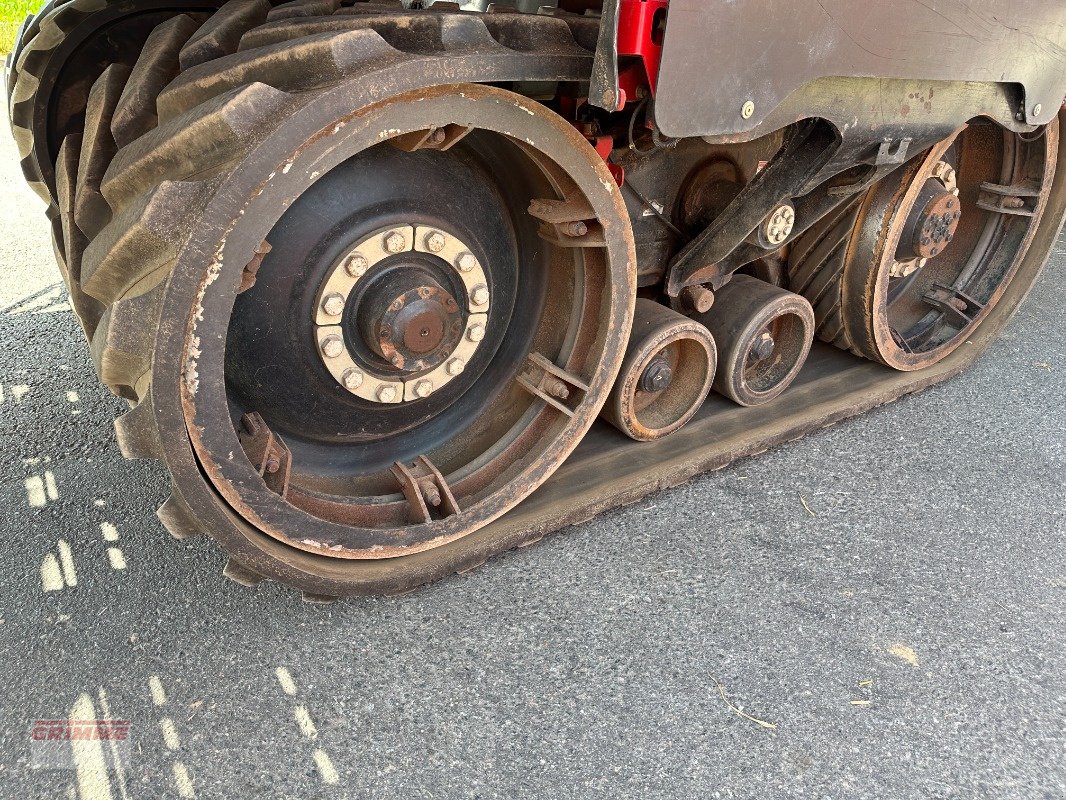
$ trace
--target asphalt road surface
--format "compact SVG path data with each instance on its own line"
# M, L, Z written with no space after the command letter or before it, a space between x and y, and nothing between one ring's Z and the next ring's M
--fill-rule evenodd
M160 468L122 460L113 441L112 420L124 406L99 386L54 265L41 204L23 185L6 131L0 151L0 798L401 798L1066 797L1066 560L1064 506L1066 249L1061 245L1033 294L998 344L960 379L614 512L400 599L354 599L319 608L274 583L250 591L221 578L225 556L209 539L174 542L153 516L168 487ZM125 743L80 742L76 749L31 743L35 720L127 719Z

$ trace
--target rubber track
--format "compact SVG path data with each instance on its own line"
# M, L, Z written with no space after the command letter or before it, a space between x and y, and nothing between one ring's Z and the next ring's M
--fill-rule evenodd
M814 308L816 325L815 335L820 339L845 350L853 350L853 344L846 331L841 312L841 281L846 257L863 197L861 195L819 221L793 245L788 262L789 289L805 297Z
M161 448L151 406L151 366L155 332L168 277L178 253L199 220L202 209L225 180L229 171L281 121L340 80L417 61L423 69L428 58L441 62L431 69L445 75L449 59L456 55L521 56L535 69L538 53L572 56L590 69L597 28L596 20L512 14L484 15L454 12L407 11L382 3L340 8L333 1L299 0L272 8L263 0L231 0L194 31L182 16L156 27L132 69L113 64L96 80L88 99L84 133L65 139L58 177L60 237L68 255L67 273L76 312L85 325L99 377L114 393L137 404L115 424L123 455L133 458L160 458ZM158 512L164 526L179 539L202 532L200 526L177 490ZM226 574L246 584L259 578L232 560Z

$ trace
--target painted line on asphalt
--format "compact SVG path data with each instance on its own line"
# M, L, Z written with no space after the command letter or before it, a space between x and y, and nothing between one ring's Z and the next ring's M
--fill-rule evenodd
M34 475L25 479L24 483L28 504L34 508L44 507L50 502L58 500L59 495L54 475L50 470L46 470L42 475Z
M315 747L312 752L312 757L323 783L336 786L340 781L340 776L329 755L320 747ZM293 709L294 720L301 734L310 742L317 742L319 734L308 709L304 703L297 702ZM298 693L298 687L290 671L285 666L280 666L275 671L275 675L284 694L290 697L296 697Z
M107 553L110 565L115 570L125 570L127 566L123 551L116 544L111 544L107 549ZM114 543L118 541L119 537L119 533L116 526L109 522L104 522L100 524L102 536L105 542Z
M192 777L188 768L180 758L176 758L172 765L172 774L179 797L185 800L192 800L196 797ZM181 750L181 741L175 724L171 716L163 716L159 721L159 725L164 744L169 752L176 753ZM164 708L167 703L167 694L158 675L151 675L148 680L148 687L154 706Z

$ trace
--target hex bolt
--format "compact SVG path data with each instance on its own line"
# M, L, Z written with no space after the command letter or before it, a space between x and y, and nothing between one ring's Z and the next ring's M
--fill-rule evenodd
M404 236L400 232L393 231L386 235L384 242L386 251L394 254L402 252L406 249L406 241Z
M448 361L446 369L449 375L453 376L457 376L463 372L465 368L465 362L460 358L453 358Z
M414 392L417 397L422 398L428 397L433 391L433 385L431 381L427 380L419 380L414 387Z
M456 263L460 272L469 272L478 266L478 262L475 256L469 252L460 253Z
M333 292L326 295L322 301L322 309L327 315L334 316L340 316L344 310L345 304L345 297L339 293Z
M438 128L433 130L429 137L429 141L434 144L443 144L446 138L446 131L442 128Z
M767 242L772 245L781 245L792 232L795 222L795 211L791 204L783 204L774 210L768 217L763 230L763 234Z
M350 276L358 278L365 274L369 266L368 260L361 253L353 253L344 261L344 267L346 271Z
M470 328L467 332L467 336L468 340L475 343L483 340L486 332L484 325L476 323L470 327Z
M397 395L396 389L391 385L382 385L377 392L377 398L380 402L387 403L391 403L396 399Z
M562 225L562 231L567 237L578 238L584 236L588 233L588 227L586 223L582 221L573 221Z
M1039 117L1043 111L1042 104L1038 103L1032 108L1032 117Z
M755 114L755 105L753 101L749 100L743 104L741 111L741 115L743 119L749 119Z
M478 306L484 306L490 301L490 294L488 288L483 284L479 284L471 290L471 298L474 304Z
M345 346L342 338L337 335L330 335L321 340L321 352L328 358L335 358L341 355L345 350Z
M751 349L751 353L756 359L761 361L770 356L773 352L775 345L772 335L765 331L758 336Z
M428 251L434 253L438 253L442 251L446 244L446 240L443 234L437 231L432 231L425 236L424 242Z
M355 369L346 369L342 376L342 382L347 389L353 391L361 386L364 380L363 373Z
M671 366L665 358L655 357L647 366L640 377L639 384L641 390L650 393L662 391L668 387L672 381L673 376Z
M280 469L280 458L272 452L267 458L264 464L265 472L272 474L277 473Z

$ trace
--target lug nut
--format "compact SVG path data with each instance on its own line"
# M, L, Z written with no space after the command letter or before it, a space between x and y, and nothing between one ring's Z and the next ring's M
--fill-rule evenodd
M329 358L335 358L341 355L345 351L345 346L341 337L337 335L330 335L321 341L321 349L323 354Z
M459 358L452 358L447 364L447 373L452 376L457 376L463 372L465 368L465 362Z
M353 253L344 261L344 267L347 273L353 277L360 277L365 274L369 266L367 259L361 253Z
M480 324L473 324L467 332L467 338L472 342L479 342L483 340L486 332L485 330L485 326Z
M773 352L775 345L772 335L768 332L763 332L756 340L751 350L751 354L758 360L763 360L770 356Z
M434 231L426 235L424 242L427 250L434 253L438 253L442 251L446 244L445 237L440 232Z
M396 389L390 385L382 385L377 392L377 398L380 402L387 403L391 403L396 399L397 395Z
M339 293L334 292L326 295L323 299L322 304L322 308L325 313L331 316L340 316L344 310L345 304L345 298Z
M394 254L402 252L406 249L406 244L405 237L400 233L393 231L386 235L384 243L387 251Z
M415 395L420 398L428 397L433 392L433 384L428 380L420 380L415 386L414 391Z
M474 304L478 306L484 306L489 302L490 296L488 288L483 284L479 284L472 289L471 298Z
M360 387L364 380L363 374L359 370L349 369L344 371L342 377L342 381L345 387L350 390L354 390Z
M474 269L479 264L475 256L468 252L464 252L458 257L457 264L458 269L462 272L468 272Z

